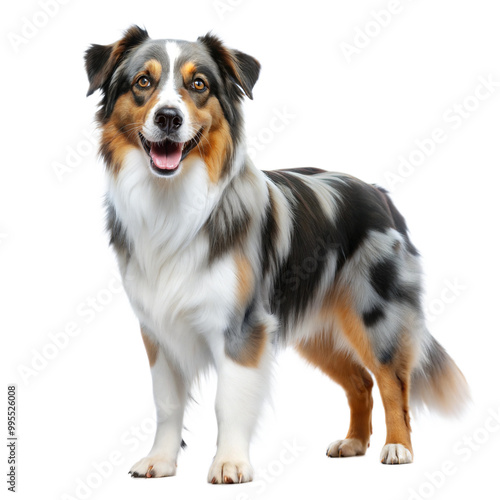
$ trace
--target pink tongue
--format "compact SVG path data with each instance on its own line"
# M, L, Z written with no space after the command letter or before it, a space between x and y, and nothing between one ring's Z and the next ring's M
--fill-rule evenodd
M174 143L170 142L166 144L153 143L151 146L150 154L155 166L161 169L167 169L172 170L178 167L182 154L182 143Z

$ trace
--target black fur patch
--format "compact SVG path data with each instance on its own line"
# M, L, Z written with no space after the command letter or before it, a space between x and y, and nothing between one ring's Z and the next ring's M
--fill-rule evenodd
M398 279L398 272L396 264L393 260L385 259L373 265L370 270L370 283L379 296L388 301L396 297L398 293L398 289L397 285Z
M362 318L364 323L366 327L372 327L380 321L385 318L385 313L383 309L379 306L375 306L374 308L367 312L363 313Z
M260 350L260 345L264 340L265 330L262 324L262 319L258 313L257 303L254 298L247 308L243 316L235 317L230 323L229 327L224 331L225 349L226 355L237 362L249 363L258 362L257 356Z
M235 207L227 195L232 186L227 186L225 194L221 197L221 201L212 212L206 224L206 228L209 236L209 263L213 261L229 252L233 248L243 243L244 239L248 232L250 221L249 213L243 204L237 204L238 212L235 211Z
M286 259L279 268L274 280L271 302L271 311L277 313L283 325L295 320L309 305L315 297L315 293L321 281L328 256L338 247L332 236L334 232L332 225L322 210L320 203L313 190L298 177L286 171L270 171L265 174L279 187L285 187L289 189L294 199L293 208L293 224L290 251Z
M394 300L408 303L414 307L419 307L420 301L420 287L407 285L400 282L396 263L390 259L385 259L371 266L370 273L370 283L379 296L388 301Z
M396 353L398 346L397 339L393 339L393 341L386 344L381 352L377 353L377 358L381 364L388 364L392 362Z
M386 207L381 201L377 190L371 186L355 178L345 176L333 176L329 182L341 196L339 204L339 213L335 222L335 236L340 248L337 270L341 269L345 263L359 247L366 238L369 230L384 232L394 225Z
M306 175L314 175L322 173L324 173L327 171L318 168L312 167L299 167L301 168L296 168L292 170L277 170L277 172L292 172L297 174Z
M269 271L272 262L276 260L277 243L278 235L278 226L275 202L272 192L269 189L269 203L266 210L262 227L261 239L262 243L262 263L263 275Z
M85 62L89 83L89 88L87 93L87 97L93 94L98 88L102 87L109 76L107 73L112 69L111 65L109 62L110 60L113 49L113 45L107 45L105 46L94 44L86 51ZM106 65L110 64L107 72L106 70Z
M255 316L255 300L252 301L245 311L243 316L235 316L224 332L225 344L225 353L234 360L238 358L247 341L249 334L256 325Z
M106 227L110 236L110 245L114 247L115 251L127 254L125 255L130 256L131 246L127 237L126 232L122 225L122 224L117 215L113 205L107 199L105 203L106 209Z

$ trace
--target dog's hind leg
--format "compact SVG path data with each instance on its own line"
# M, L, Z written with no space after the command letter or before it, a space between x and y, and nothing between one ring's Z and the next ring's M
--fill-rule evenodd
M387 434L386 443L382 450L380 457L381 462L385 464L398 464L411 463L413 459L413 453L410 436L411 428L410 423L409 404L410 372L407 367L401 366L388 365L379 368L375 375L382 399L385 411Z
M386 443L381 454L381 462L387 464L401 464L413 462L413 454L410 435L411 429L410 425L409 404L410 379L413 360L413 352L412 335L409 330L404 330L398 335L397 342L386 351L374 352L371 340L375 334L365 323L349 302L343 302L336 307L336 314L345 335L365 365L374 375L378 385L385 411L387 434Z
M371 392L373 385L372 378L366 369L350 354L335 348L331 334L322 333L305 341L298 343L296 347L299 353L308 361L319 368L334 381L341 385L345 391L350 409L350 425L345 439L335 441L328 446L327 455L331 457L347 457L359 455L364 455L369 444L370 436L372 432L371 416L373 403Z

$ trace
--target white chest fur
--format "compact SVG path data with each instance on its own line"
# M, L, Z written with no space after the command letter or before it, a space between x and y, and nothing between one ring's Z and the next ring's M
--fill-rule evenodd
M233 259L229 255L210 266L206 265L209 244L208 237L201 229L214 205L218 193L210 192L205 167L195 162L183 166L186 170L182 175L164 184L153 177L137 153L131 153L117 177L110 177L108 195L132 249L130 257L119 259L125 289L134 310L142 326L179 360L185 359L185 364L199 365L202 360L209 361L210 356L208 346L222 345L224 332L234 307L236 284L236 271Z

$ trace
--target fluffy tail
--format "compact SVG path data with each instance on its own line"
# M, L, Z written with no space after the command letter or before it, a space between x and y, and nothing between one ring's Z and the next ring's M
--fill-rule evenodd
M410 403L413 410L426 407L430 410L435 410L445 415L458 415L466 406L470 399L469 388L464 376L453 360L439 343L428 333L423 344L419 362L412 372L411 378Z

